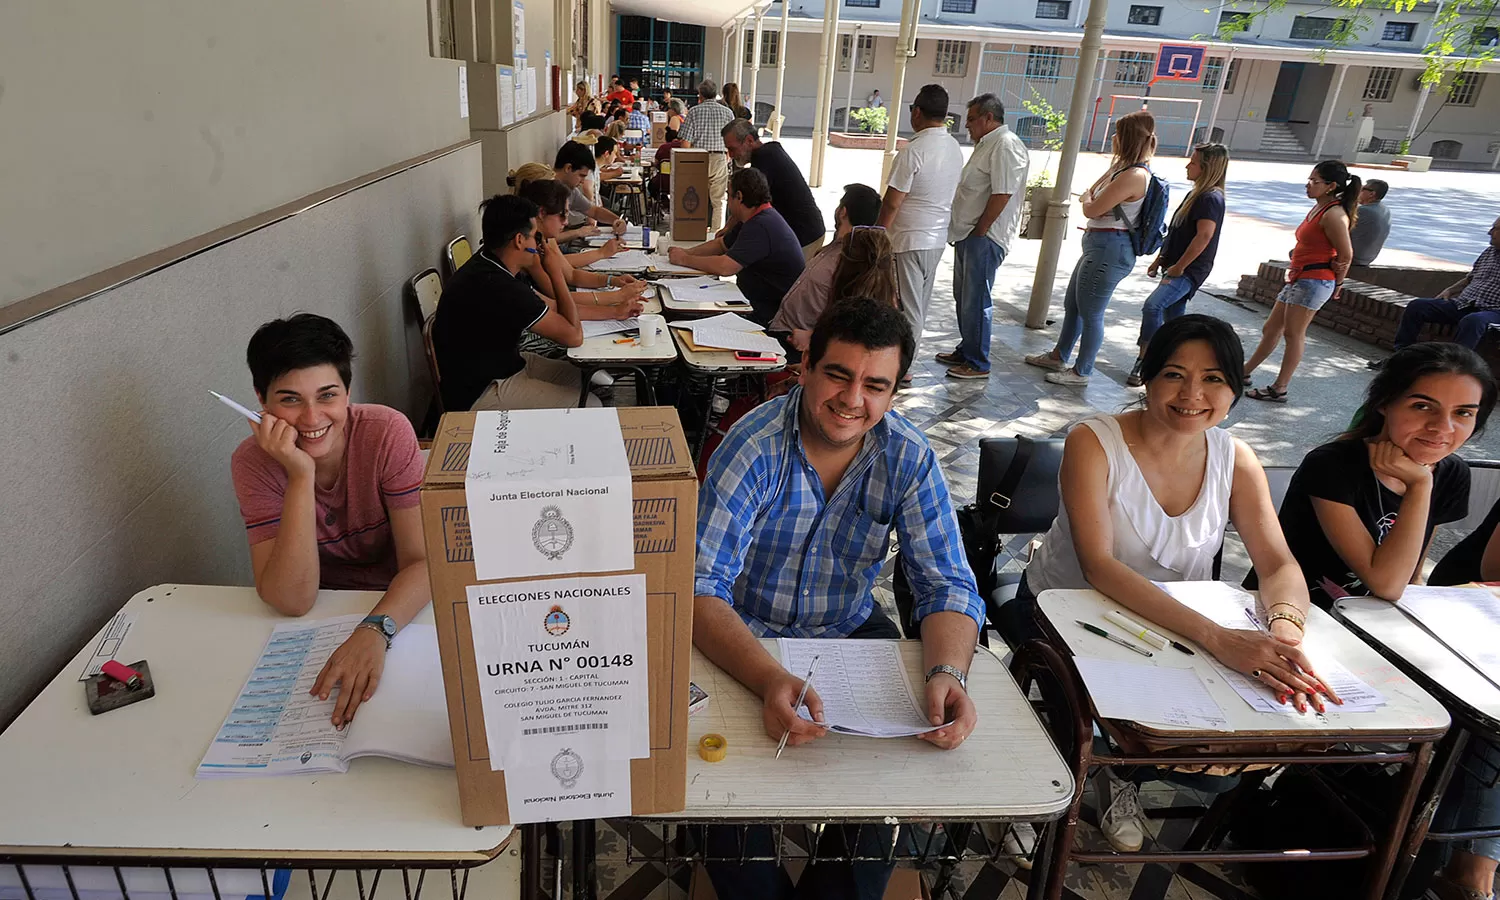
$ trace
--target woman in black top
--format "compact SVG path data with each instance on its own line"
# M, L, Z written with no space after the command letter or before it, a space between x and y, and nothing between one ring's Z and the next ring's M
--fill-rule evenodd
M1459 585L1477 581L1500 581L1500 542L1495 539L1497 528L1500 523L1500 501L1496 501L1479 527L1448 552L1433 570L1429 583L1435 585Z
M1487 365L1477 354L1461 345L1435 342L1411 345L1396 352L1367 388L1364 418L1339 438L1308 453L1294 475L1279 514L1283 530L1304 573L1313 602L1325 608L1343 596L1371 595L1394 601L1400 599L1406 585L1418 580L1434 527L1466 516L1470 481L1467 465L1454 453L1484 425L1495 403L1496 386ZM1253 571L1246 586L1255 587Z

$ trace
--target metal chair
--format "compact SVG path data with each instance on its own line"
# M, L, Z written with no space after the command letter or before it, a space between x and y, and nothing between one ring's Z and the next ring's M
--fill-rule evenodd
M442 280L435 268L429 268L415 275L410 281L411 290L417 304L421 320L425 322L435 314L442 292ZM451 254L452 245L450 244L449 249Z
M435 318L435 314L425 318L422 330L423 341L429 374L434 387L434 394L433 403L439 416L445 411L440 388L440 373L434 349L432 334L432 329Z
M469 261L473 254L472 248L466 235L460 235L448 243L445 253L446 271L446 276L451 278L456 271Z

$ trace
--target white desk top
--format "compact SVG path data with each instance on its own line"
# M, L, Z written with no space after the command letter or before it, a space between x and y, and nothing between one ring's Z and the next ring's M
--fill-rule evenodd
M312 860L334 857L386 862L441 860L464 865L492 858L513 831L509 827L472 828L461 825L455 772L369 758L354 760L348 774L197 780L194 773L279 617L249 587L162 585L139 592L125 606L139 615L118 657L125 662L147 659L156 682L156 697L97 716L89 715L78 677L92 649L92 640L0 737L0 793L6 810L25 810L25 815L0 815L0 851L145 856L279 857ZM324 591L310 616L320 618L369 611L379 594ZM429 608L416 621L432 621Z
M749 374L773 372L785 369L787 363L785 355L778 356L774 362L743 361L736 358L733 350L697 350L689 348L683 338L683 329L672 327L669 322L669 328L685 363L692 369L702 373L725 374Z
M774 759L777 742L764 732L760 700L694 649L691 679L711 695L707 708L689 718L687 809L657 817L676 820L862 819L895 816L911 820L1037 820L1054 818L1068 807L1074 786L1071 773L1003 664L985 649L975 655L968 686L978 710L978 729L957 749L946 752L916 738L879 739L830 734L811 743L786 749L780 760ZM725 760L710 764L697 755L698 740L709 732L726 737L729 749ZM922 685L921 643L902 642L903 655L914 689Z
M613 343L623 336L617 333L586 338L580 347L568 348L567 355L574 362L586 364L595 363L625 365L662 365L672 363L679 356L674 342L665 334L659 335L655 346L647 348L637 343Z
M1474 712L1500 722L1500 688L1391 602L1375 598L1349 598L1335 602L1334 615L1348 624L1354 631L1381 648L1405 661L1432 684Z
M1093 590L1043 591L1037 602L1073 654L1131 663L1195 669L1229 721L1232 733L1158 724L1136 724L1131 726L1146 734L1168 736L1205 735L1222 742L1228 736L1340 739L1382 734L1423 733L1442 734L1451 721L1444 707L1386 659L1316 606L1309 610L1305 647L1315 655L1326 652L1385 695L1387 704L1369 713L1341 713L1330 703L1325 714L1263 713L1252 710L1218 674L1206 650L1164 627L1156 626L1160 632L1193 647L1197 652L1193 657L1169 648L1148 659L1082 630L1074 620L1097 623L1116 634L1120 630L1101 619L1106 610L1125 608Z

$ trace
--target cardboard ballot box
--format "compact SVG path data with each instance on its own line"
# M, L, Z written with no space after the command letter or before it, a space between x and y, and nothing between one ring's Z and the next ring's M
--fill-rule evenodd
M651 146L658 146L666 141L666 132L669 115L668 111L653 111L650 115L651 122L650 139Z
M674 147L671 152L672 240L677 241L705 242L709 233L711 210L708 169L709 151Z
M635 571L646 578L650 757L630 760L632 814L680 811L685 805L689 675L692 623L697 480L677 412L669 407L619 408L618 415L631 475ZM470 826L510 824L504 772L491 770L468 612L467 586L477 584L464 487L476 414L464 412L444 414L428 459L420 498L430 579L460 795L462 822ZM530 579L505 579L486 583L499 584Z

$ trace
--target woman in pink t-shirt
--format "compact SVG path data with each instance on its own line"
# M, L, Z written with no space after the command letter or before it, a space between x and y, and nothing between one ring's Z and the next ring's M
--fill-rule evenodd
M306 312L262 325L252 338L246 354L264 414L232 456L231 472L247 531L255 585L262 600L282 614L301 617L313 608L319 589L384 590L368 616L329 658L311 691L323 700L340 687L331 721L342 728L377 688L391 638L431 601L418 499L424 463L412 426L399 411L373 404L350 404L348 396L352 343L336 322Z

